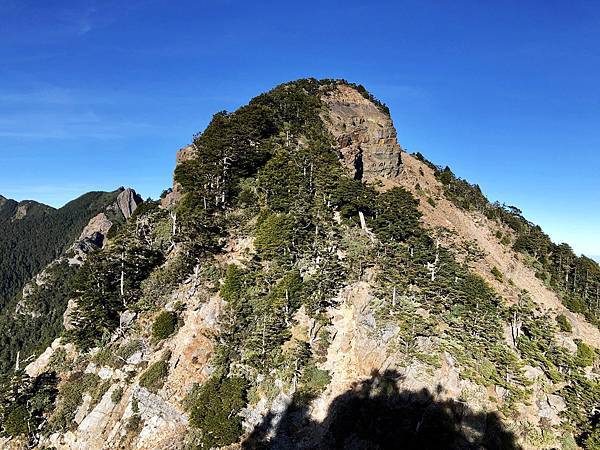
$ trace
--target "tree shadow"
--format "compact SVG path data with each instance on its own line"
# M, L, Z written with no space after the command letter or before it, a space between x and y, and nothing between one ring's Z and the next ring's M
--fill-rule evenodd
M283 414L269 413L242 445L243 450L267 449L373 449L519 449L515 436L506 429L496 413L474 412L460 401L438 399L443 389L440 385L434 394L425 389L420 391L398 390L398 383L402 377L395 371L389 370L382 373L374 372L370 379L355 384L346 392L335 398L328 409L326 418L321 422L311 420L309 412L310 399L295 399Z

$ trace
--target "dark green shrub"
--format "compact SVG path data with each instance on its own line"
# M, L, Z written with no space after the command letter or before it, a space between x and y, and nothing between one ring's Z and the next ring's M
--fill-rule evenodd
M496 267L495 266L491 269L491 273L493 274L497 281L502 282L503 280L503 275L501 271Z
M313 361L310 361L306 366L299 381L299 387L295 396L295 400L305 404L319 395L329 384L331 380L331 377L328 371L319 369Z
M556 317L556 320L559 327L560 331L569 333L572 332L572 326L565 315L561 314Z
M152 337L158 340L162 340L167 338L173 334L177 326L177 314L173 312L163 311L156 318L153 324L152 329Z
M140 386L145 388L152 392L156 393L164 384L166 378L168 374L169 368L167 361L158 361L153 364L141 375L139 383Z
M223 283L220 289L221 298L228 302L234 302L240 299L243 289L243 270L234 264L230 264L227 268Z
M241 377L221 378L213 376L193 392L187 402L191 406L190 423L193 427L198 428L202 431L202 444L204 448L218 447L227 445L237 442L242 434L242 419L238 414L246 404L247 382Z
M57 400L57 407L49 421L52 430L57 431L62 431L70 429L73 425L73 421L77 408L81 404L84 392L93 392L99 388L101 379L97 375L89 373L75 372L69 378L66 382L61 385Z
M132 433L136 433L140 430L141 426L141 417L137 414L133 414L129 419L126 426L127 431L131 432Z
M114 389L111 395L111 399L113 403L113 404L117 404L121 401L123 393L123 388L120 386L118 386L118 387Z
M376 191L359 181L348 178L341 178L338 181L331 195L331 204L339 210L340 214L343 218L352 220L358 224L359 218L359 212L361 212L366 216L372 216L372 212L376 195Z
M58 382L55 373L44 373L35 378L31 378L25 373L21 371L14 374L9 378L0 378L0 436L27 436L32 439L45 424L47 416L54 406L57 393L56 387Z
M371 222L374 231L379 239L385 242L402 242L421 233L420 224L421 214L418 209L419 201L413 197L411 193L400 187L396 187L379 195L376 200L375 207L375 216Z
M593 365L596 355L596 350L583 342L579 341L577 343L577 352L575 360L576 364L582 367L585 367Z
M29 414L25 405L17 405L16 407L12 408L5 418L3 426L5 432L10 436L14 437L28 434L29 430L28 424Z
M293 238L296 222L290 215L282 214L271 214L260 223L256 232L256 238L254 244L257 251L261 256L270 258L282 255L289 251L294 244Z

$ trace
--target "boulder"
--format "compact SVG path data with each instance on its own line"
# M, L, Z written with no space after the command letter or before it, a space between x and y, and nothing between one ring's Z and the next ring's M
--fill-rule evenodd
M128 310L127 310L120 314L119 324L120 328L126 328L133 322L136 317L136 313L132 311Z
M118 209L122 214L125 219L129 219L134 212L137 208L143 201L141 197L136 193L136 191L130 188L126 188L119 194L116 200L116 205Z
M72 316L77 306L77 302L73 299L69 299L67 305L67 306L63 314L63 324L64 328L68 331L73 329L75 328L72 324Z

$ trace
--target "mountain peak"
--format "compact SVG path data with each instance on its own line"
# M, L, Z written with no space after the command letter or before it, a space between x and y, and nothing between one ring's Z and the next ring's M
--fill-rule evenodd
M556 246L517 209L490 203L476 186L400 147L388 109L364 88L342 80L302 79L278 86L233 112L218 112L192 144L178 151L174 190L159 202L151 202L136 211L141 198L129 187L112 192L111 213L131 219L114 228L104 209L87 223L77 249L96 252L70 267L74 290L40 276L26 300L54 298L53 285L61 302L54 315L69 330L24 370L37 381L19 400L25 406L39 394L34 387L49 379L59 391L45 403L49 406L15 430L23 435L42 429L39 442L46 447L67 448L252 448L385 448L398 441L415 448L499 447L509 449L528 448L528 436L541 436L553 445L563 439L583 445L596 422L595 407L599 403L595 370L600 339L600 269L588 259L576 257L569 247ZM33 353L11 344L7 365L19 355L29 361ZM513 432L524 424L532 431L526 436ZM61 271L47 270L57 280L63 280ZM23 328L2 335L22 337ZM59 336L55 327L43 336ZM14 385L25 385L16 373ZM106 244L97 236L111 235Z

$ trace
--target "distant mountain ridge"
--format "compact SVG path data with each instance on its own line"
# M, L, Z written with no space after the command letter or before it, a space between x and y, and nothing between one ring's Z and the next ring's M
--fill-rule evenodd
M41 270L48 263L59 256L77 237L89 220L115 201L122 189L111 192L92 192L85 194L57 209L47 205L30 200L18 202L14 200L4 198L0 206L0 307L23 286L24 282Z
M68 300L68 280L73 271L72 267L81 264L89 252L101 247L110 228L115 224L124 222L142 201L141 197L132 189L121 187L111 192L95 191L84 194L58 209L32 200L17 201L1 196L0 201L0 310L0 342L3 352L0 362L0 375L15 361L15 355L21 350L33 351L39 345L46 346L55 336Z

